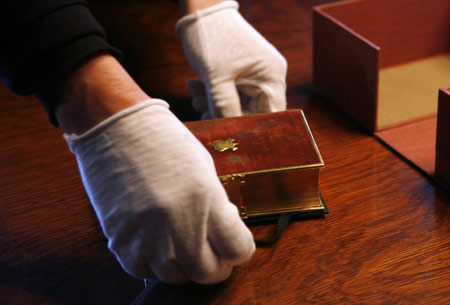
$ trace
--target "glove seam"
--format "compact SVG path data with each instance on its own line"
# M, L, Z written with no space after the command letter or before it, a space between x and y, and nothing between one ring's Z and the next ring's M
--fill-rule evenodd
M136 112L140 110L148 107L157 105L166 107L168 110L169 106L164 100L156 99L149 99L127 108L115 114L104 120L84 133L80 135L63 133L63 137L68 143L76 141L81 141L94 136L115 122Z
M181 18L176 22L175 27L175 32L180 35L181 33L182 27L186 26L187 24L192 23L201 19L201 18L222 10L230 8L233 8L237 10L239 9L239 3L233 0L228 0L207 8L200 10L197 11L191 14L185 16Z

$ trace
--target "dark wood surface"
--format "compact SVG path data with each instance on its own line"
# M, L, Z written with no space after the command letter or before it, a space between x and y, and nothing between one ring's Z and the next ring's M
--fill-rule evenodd
M188 285L174 286L153 282L139 297L146 304L450 304L450 194L429 180L313 92L311 84L312 74L311 7L328 1L314 0L288 1L240 1L242 14L283 53L289 62L288 95L290 108L303 108L326 164L320 176L320 187L331 213L327 217L293 222L274 247L258 249L251 261L235 269L230 279L222 284L212 286ZM143 288L143 283L126 275L106 248L106 242L83 189L74 158L61 137L62 131L49 125L43 111L33 98L14 97L3 89L0 93L0 182L0 304L130 304ZM153 96L163 96L173 102L175 111L188 109L184 81L193 75L182 56L178 38L173 33L173 23L176 19L176 6L170 2L147 2L152 8L164 6L155 19L151 19L143 1L129 1L131 21L124 17L127 10L115 13L122 25L118 30L125 31L128 25L139 24L142 32L147 20L167 19L157 29L149 30L152 41L142 41L142 49L135 59L147 54L151 58L163 54L161 62L147 63L141 67L129 60L130 69ZM260 239L273 231L273 225L252 226L255 237ZM125 1L114 1L110 6L104 1L97 1L99 7L109 6L105 13L121 7ZM129 40L139 44L139 38L130 31ZM157 49L160 41L164 49Z

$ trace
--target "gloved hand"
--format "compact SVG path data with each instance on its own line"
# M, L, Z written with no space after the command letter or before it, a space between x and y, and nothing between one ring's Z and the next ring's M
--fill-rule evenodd
M188 82L188 89L194 96L194 107L198 110L210 112L203 117L222 117L239 116L243 114L281 111L286 109L286 82L287 62L281 54L249 24L245 21L238 11L238 3L234 1L225 1L219 4L196 12L183 17L176 23L176 32L181 35L184 52L190 64L204 82L194 81Z
M69 147L76 156L85 187L99 219L110 249L127 272L138 278L151 278L155 276L165 282L173 283L191 280L200 283L214 283L227 279L233 267L249 259L255 250L252 234L241 220L236 207L230 202L217 176L211 156L203 146L190 132L168 109L168 104L161 100L151 99L121 111L80 136L65 134Z

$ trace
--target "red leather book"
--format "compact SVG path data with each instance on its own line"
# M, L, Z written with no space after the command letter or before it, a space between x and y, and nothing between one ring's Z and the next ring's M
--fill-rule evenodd
M311 213L325 212L326 208L321 199L318 185L319 169L325 165L310 130L303 112L299 110L291 110L282 112L191 122L185 124L203 144L213 157L218 175L224 186L231 201L238 206L242 219L280 214L288 212Z

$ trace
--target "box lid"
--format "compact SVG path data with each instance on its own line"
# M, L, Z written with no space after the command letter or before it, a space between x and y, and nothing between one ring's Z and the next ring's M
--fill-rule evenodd
M206 147L213 157L218 176L241 173L249 174L259 172L276 171L303 168L321 167L324 163L310 130L303 112L297 109L274 113L254 115L239 117L189 122L185 124Z

